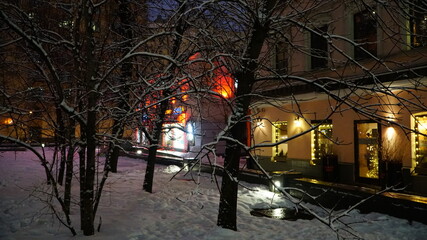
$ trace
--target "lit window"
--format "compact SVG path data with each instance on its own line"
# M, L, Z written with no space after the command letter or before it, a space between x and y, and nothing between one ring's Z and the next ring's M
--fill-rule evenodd
M427 115L424 115L420 116L416 116L415 119L415 157L417 165L418 166L422 166L427 167L427 136L426 138L427 132Z
M277 122L273 123L273 143L277 143L284 140L288 138L288 125L286 121L279 121L281 122ZM285 160L287 156L288 149L288 145L287 143L283 143L273 147L273 155L274 157L278 157L280 158L275 158L275 160L280 159Z
M214 72L214 86L213 91L219 93L222 97L227 98L232 98L234 95L235 88L234 87L234 80L227 68L225 66L221 66L217 68L216 68Z
M360 45L354 47L354 56L356 60L364 59L369 57L369 53L376 56L377 52L377 27L375 17L376 13L366 10L355 14L354 17L354 41Z
M333 143L330 139L332 138L332 130L333 126L331 121L330 120L326 121L322 121L324 122L316 121L312 121L312 124L315 125L320 124L316 130L312 132L312 163L314 163L319 162L324 155L333 153L332 152Z

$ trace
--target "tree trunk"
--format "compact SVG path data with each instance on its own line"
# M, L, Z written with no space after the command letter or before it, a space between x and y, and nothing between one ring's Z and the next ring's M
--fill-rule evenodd
M69 119L68 124L69 122L69 124L66 131L66 135L68 139L68 152L66 158L66 166L64 191L64 201L65 209L64 211L68 214L70 213L71 197L71 191L73 175L74 171L73 166L74 168L74 159L75 147L73 142L72 142L75 137L75 122L73 119Z
M159 111L158 118L155 122L155 124L152 139L150 142L149 153L147 159L147 163L146 172L143 185L143 190L152 193L153 180L154 176L154 171L157 152L158 146L159 145L162 131L162 126L163 126L167 108L169 104L167 100L165 100L160 103L160 107Z
M118 119L113 120L113 126L112 133L114 137L109 144L109 145L106 158L106 164L108 165L106 170L115 173L117 172L118 159L120 151L120 147L118 146L119 142L116 139L118 139L122 138L124 126L122 125L123 123L124 122Z
M58 126L57 125L57 130L55 132L55 140L58 147L59 144L60 152L60 159L58 176L57 181L59 185L63 185L63 181L64 177L66 161L66 155L65 134L66 130L65 127L65 123L64 125L65 120L61 110L59 106L56 109L56 119Z
M60 161L59 165L60 165L58 173L58 179L57 181L59 185L63 185L64 179L65 170L66 166L66 151L67 147L65 145L61 144L60 149Z
M87 122L87 126L85 127L86 143L86 157L84 177L84 182L82 192L81 208L84 213L82 220L83 233L87 236L94 234L94 210L93 206L94 200L94 184L96 171L95 161L96 163L96 148L97 144L96 137L96 126L97 114L96 110L97 98L97 94L94 89L95 83L92 77L89 79L87 79L89 87L88 105Z
M231 141L227 141L226 146L224 164L224 172L222 180L220 199L219 212L217 221L217 225L225 228L233 230L237 230L236 219L237 205L238 183L237 179L239 171L240 154L241 148L236 142ZM231 132L231 136L239 136L239 134L245 133L245 123L240 121L237 125L232 128Z
M169 105L168 100L162 100L160 103L160 108L157 115L158 119L155 120L153 135L150 141L149 154L147 158L147 163L146 172L143 185L143 190L152 193L152 189L154 173L155 162L157 153L158 145L161 141L160 141L162 130L163 125L165 120L166 112ZM184 1L178 8L178 16L181 16L177 21L175 25L175 31L178 33L175 38L172 44L171 57L176 58L179 54L179 50L181 46L183 41L182 37L186 30L187 30L188 26L182 14L186 11L188 2ZM168 96L171 92L167 90L164 90L159 99L161 99ZM169 71L172 77L176 67L174 64Z
M149 153L147 159L147 163L145 176L143 186L143 190L148 191L146 192L152 193L153 180L154 176L155 163L157 150L158 146L158 142L153 141L150 147L149 148Z
M109 165L111 172L116 173L117 173L118 160L120 152L120 147L116 146L114 146L112 152L111 151L111 156L109 158Z
M84 146L80 146L79 155L79 176L80 184L79 182L80 192L80 197L79 195L80 201L79 200L80 206L80 216L81 214L80 220L81 226L81 230L83 230L83 226L84 224L83 220L85 217L85 213L82 206L83 206L83 198L85 187L85 164L85 160L86 152L85 154L86 149ZM84 136L81 136L81 140L85 141L84 140Z
M84 235L89 236L94 234L94 201L94 185L96 170L95 162L96 158L96 147L97 143L96 139L97 119L97 102L99 94L97 91L97 86L98 82L97 77L97 59L95 59L94 52L95 48L93 22L94 7L92 2L88 1L83 4L82 15L82 25L85 29L83 37L85 44L82 46L86 54L86 58L81 62L84 64L83 79L85 84L87 95L87 105L85 106L87 110L86 126L82 127L85 133L86 147L86 155L83 190L81 189L82 198L81 203L82 219L82 229Z
M127 102L129 99L129 89L126 83L127 80L132 78L132 61L125 61L121 67L121 76L119 85L124 85L119 91L120 96L118 101L118 108L120 112L115 116L114 123L112 131L112 135L116 137L116 139L122 138L124 130L124 117L126 113L130 110L130 108ZM123 48L123 53L125 54L133 47L132 43L133 33L132 24L135 22L133 14L131 10L130 2L126 0L120 0L119 7L120 29L121 34L125 38L125 42ZM116 173L117 169L118 160L120 149L118 145L117 147L118 142L113 138L113 143L109 145L110 148L113 147L113 151L107 151L112 153L108 159L109 168L111 172Z
M68 150L66 162L65 183L64 188L64 198L65 212L68 216L70 214L71 198L71 190L73 174L73 169L74 163L73 165L74 151L74 145L73 147L71 143L68 149Z
M83 192L82 206L81 207L84 213L84 217L82 220L83 227L83 231L84 235L89 236L94 234L94 211L93 207L94 193L95 167L96 140L95 138L96 130L96 112L92 110L88 112L87 137L87 150L86 163L85 182ZM95 106L96 102L95 103L93 97L90 96L89 104L92 108Z
M245 138L247 117L245 116L248 111L251 99L250 96L255 79L256 70L258 69L257 61L260 55L263 44L268 35L270 21L266 20L262 23L260 19L255 19L252 27L249 41L244 56L241 61L241 68L233 74L237 81L237 90L235 95L236 103L232 117L232 125L228 136L236 140L241 143L246 143ZM221 186L219 212L218 213L217 225L232 230L237 230L236 217L237 213L238 175L241 148L236 141L227 140L224 163L224 173ZM264 3L264 10L267 14L274 6L275 0L266 0Z

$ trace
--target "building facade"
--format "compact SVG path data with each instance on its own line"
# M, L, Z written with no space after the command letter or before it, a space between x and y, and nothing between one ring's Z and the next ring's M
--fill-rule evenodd
M266 52L273 51L271 62L283 79L290 79L291 84L272 84L258 91L274 100L259 99L253 103L252 111L254 120L252 127L254 154L267 171L287 170L296 170L306 176L331 181L359 184L389 185L397 181L403 181L410 191L427 194L427 177L425 170L427 163L427 143L426 139L427 115L427 95L426 91L427 75L427 13L416 5L395 6L401 13L391 13L388 7L373 3L362 6L344 1L333 1L323 9L319 9L314 13L308 13L306 25L288 29L286 41L279 41L266 47ZM298 50L294 49L296 45L303 46Z

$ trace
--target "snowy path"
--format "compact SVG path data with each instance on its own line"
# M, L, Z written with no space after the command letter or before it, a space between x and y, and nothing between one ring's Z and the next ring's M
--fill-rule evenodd
M305 239L336 239L336 235L326 226L315 220L285 221L251 216L249 211L253 208L269 207L272 202L274 206L288 206L287 202L276 196L272 199L273 194L263 186L246 184L256 191L241 188L239 195L238 232L217 228L216 221L219 195L215 184L211 180L210 175L201 174L199 187L190 181L183 180L184 176L180 174L177 179L169 181L177 167L160 165L156 168L154 194L145 193L141 189L145 167L145 162L138 159L121 158L119 162L119 173L111 175L103 196L96 222L102 217L101 232L91 237L85 237L79 232L78 236L73 238L68 230L60 225L53 217L42 201L29 195L41 196L37 191L45 190L43 169L30 152L0 152L0 239L132 239L136 240L163 239L183 239L190 240L207 239L211 240L232 239L290 239L294 240ZM345 221L353 222L352 226L362 239L377 239L420 240L427 238L427 225L415 222L411 225L405 220L375 213L364 215L355 212ZM74 227L78 230L78 208L74 205L73 214Z

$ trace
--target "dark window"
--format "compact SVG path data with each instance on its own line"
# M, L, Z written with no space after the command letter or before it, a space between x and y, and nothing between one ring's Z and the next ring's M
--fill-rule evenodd
M72 75L68 72L64 71L65 72L60 72L59 77L60 77L60 81L63 82L70 82L71 76Z
M411 47L416 47L427 46L427 2L418 0L419 1L414 1L412 6L409 8L411 8L410 24L411 42Z
M365 10L354 15L354 41L359 45L355 47L354 52L354 56L356 60L364 59L369 57L369 53L375 56L377 55L377 26L375 18L375 12Z
M287 44L284 42L278 42L276 45L275 66L277 73L282 74L286 74L288 69L288 59Z
M311 69L322 68L323 68L327 67L328 61L328 46L327 41L324 37L320 36L319 35L312 32L311 35ZM322 34L327 32L327 26L325 25L323 26L314 30L320 34Z

